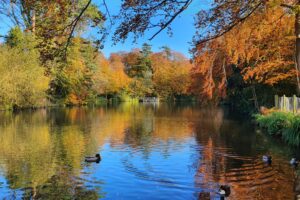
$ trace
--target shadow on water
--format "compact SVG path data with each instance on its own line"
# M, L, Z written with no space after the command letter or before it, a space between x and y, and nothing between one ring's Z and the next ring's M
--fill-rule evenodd
M16 199L97 199L101 198L110 199L168 199L171 195L175 199L218 199L217 191L220 184L229 184L232 189L231 199L293 199L296 194L294 190L296 182L295 177L296 171L290 167L288 161L293 156L299 157L299 149L290 148L277 139L271 138L257 130L247 119L232 117L232 113L224 109L200 108L195 105L169 105L165 104L155 105L129 104L116 106L92 108L44 109L33 111L23 111L16 114L0 112L0 198ZM103 159L99 164L84 164L84 156L93 155L99 151ZM263 154L270 154L273 158L272 166L266 165L260 160Z

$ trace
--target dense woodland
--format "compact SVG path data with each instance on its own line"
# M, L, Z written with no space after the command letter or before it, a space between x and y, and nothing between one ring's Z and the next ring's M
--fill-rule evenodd
M299 94L298 64L299 52L297 35L299 26L299 1L258 1L214 1L208 10L200 10L195 19L195 25L198 31L195 36L191 47L192 59L188 59L167 47L162 47L160 52L153 52L150 45L146 43L142 46L129 52L116 52L105 58L101 52L104 40L112 39L116 42L122 42L132 33L136 39L149 30L156 30L151 39L165 29L169 29L172 22L191 5L192 0L180 1L169 0L145 1L123 0L119 16L110 16L106 1L101 1L100 7L89 0L72 1L68 0L52 1L0 0L0 16L14 25L7 35L2 35L4 41L0 47L0 77L0 104L2 108L18 108L52 104L61 104L72 105L94 103L102 99L118 98L122 100L147 96L156 96L166 100L178 100L184 97L195 97L200 103L217 105L221 103L229 104L245 112L256 110L262 105L272 106L274 94L285 95ZM112 38L108 38L107 24L117 24L116 30ZM96 39L84 37L88 31L98 32Z
M35 47L36 42L31 33L23 33L20 28L16 27L11 30L5 42L1 47L1 68L1 104L7 108L14 107L21 108L56 103L70 105L81 105L91 103L96 103L100 100L118 99L122 101L136 99L147 96L156 96L166 100L181 96L189 96L190 74L192 66L189 60L179 53L173 51L167 47L162 47L162 52L152 52L150 45L144 44L141 49L134 49L130 52L120 52L111 54L109 58L105 58L101 52L96 50L89 40L78 37L72 38L72 43L67 51L69 55L66 63L56 62L48 62L49 72L44 68L40 61L40 55L38 51Z

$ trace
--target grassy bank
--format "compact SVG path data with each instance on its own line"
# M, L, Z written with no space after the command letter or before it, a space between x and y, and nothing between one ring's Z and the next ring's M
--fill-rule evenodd
M275 136L281 137L284 141L291 145L296 146L300 146L300 115L296 114L289 113L283 112L273 112L267 115L255 115L256 119L260 126L261 127L267 130L268 134Z

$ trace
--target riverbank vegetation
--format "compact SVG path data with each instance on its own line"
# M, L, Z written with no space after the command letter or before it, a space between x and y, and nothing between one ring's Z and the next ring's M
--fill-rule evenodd
M265 129L268 133L269 134L275 136L280 137L289 144L292 145L299 146L300 144L300 115L295 114L291 113L283 112L275 111L277 112L272 112L266 115L256 115L256 119L260 126L261 127Z

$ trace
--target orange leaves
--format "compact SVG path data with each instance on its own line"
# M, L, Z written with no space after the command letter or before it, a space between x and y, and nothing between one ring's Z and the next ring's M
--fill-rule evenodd
M190 71L192 66L186 58L182 55L176 52L171 52L169 56L165 55L165 52L160 52L152 55L151 60L154 73L153 76L153 80L154 86L156 91L160 97L166 97L179 94L184 95L188 94L188 90L190 83Z
M191 86L190 91L195 95L203 102L212 101L217 102L219 98L225 97L226 91L227 75L230 71L226 65L228 59L226 55L222 41L218 39L211 42L205 46L198 46L197 49L196 56L194 60L195 66L192 70L192 76L191 74L192 82Z
M276 7L274 8L268 8L264 11L260 12L253 16L247 21L234 29L224 37L225 42L225 46L233 64L243 68L245 64L249 66L243 70L243 77L245 81L255 80L260 83L272 85L295 76L292 69L294 60L293 57L294 52L293 21L290 16L285 16L285 11L281 8Z
M262 63L259 65L255 67L247 67L242 70L243 78L246 82L255 80L256 82L265 84L269 85L273 85L278 83L282 81L289 80L289 81L293 80L296 76L296 70L292 67L294 66L294 62L290 61L285 62L273 61L275 62L270 62Z
M229 32L219 38L209 42L204 45L198 45L194 52L194 61L196 66L193 70L191 91L202 99L216 99L224 97L226 93L226 81L228 75L230 78L230 71L235 67L240 68L243 79L246 83L257 83L269 85L273 85L284 82L294 83L296 76L296 72L294 64L294 23L293 16L286 15L285 10L280 7L275 6L271 7L267 7L258 11L247 20L235 27Z

